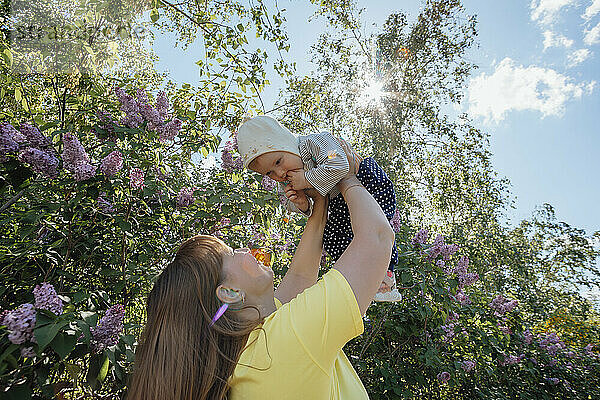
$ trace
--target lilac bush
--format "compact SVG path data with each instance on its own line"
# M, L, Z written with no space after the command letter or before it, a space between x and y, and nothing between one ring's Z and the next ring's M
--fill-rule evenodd
M267 191L272 191L276 188L277 184L277 182L269 177L265 175L266 176L263 176L261 183L262 187Z
M100 166L98 169L99 171L109 177L114 175L122 169L123 165L123 157L121 153L117 150L115 150L107 155L101 162Z
M94 176L96 172L96 167L91 164L89 156L79 141L76 134L68 132L64 134L63 139L64 148L62 156L64 168L72 172L76 181L81 181L86 180Z
M396 232L397 233L401 231L402 226L402 222L400 218L400 214L398 209L396 209L392 219L391 218L390 223L395 233Z
M129 175L130 181L130 187L138 190L143 188L144 186L144 173L141 169L137 168L132 168Z
M18 156L19 161L28 164L33 171L47 178L56 178L58 174L59 160L55 156L37 148L30 147L20 152Z
M35 309L44 309L52 312L57 315L61 314L63 310L63 302L58 296L52 284L45 282L40 285L36 285L33 291L34 296L35 300Z
M115 305L108 309L105 314L100 320L95 328L93 326L90 330L93 340L92 347L95 352L100 352L107 348L116 344L123 329L123 320L125 311L123 305Z
M7 155L17 153L19 149L19 145L14 139L13 135L10 131L16 131L12 125L6 123L0 125L0 162L4 162L8 159Z
M109 215L114 213L115 209L113 205L107 200L102 196L106 196L106 194L105 193L101 193L101 194L97 199L97 205L100 211L105 214Z
M20 128L20 132L21 132L28 142L30 146L38 149L43 150L51 146L50 140L44 135L40 132L38 128L27 123L23 123Z
M177 195L177 200L176 198L178 208L184 208L190 206L194 201L194 189L186 186L181 188Z
M33 334L33 330L35 326L36 316L34 305L29 303L24 303L16 309L8 313L4 318L3 324L6 325L9 332L8 339L15 344L22 344L29 341L35 342L35 338Z

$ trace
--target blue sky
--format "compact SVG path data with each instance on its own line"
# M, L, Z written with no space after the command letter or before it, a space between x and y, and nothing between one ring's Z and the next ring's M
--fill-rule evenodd
M494 167L499 175L511 181L516 208L508 213L512 225L530 216L536 206L549 202L555 207L557 218L573 226L585 229L588 234L600 229L600 211L596 208L600 198L600 182L597 175L600 171L600 137L597 118L600 111L600 0L508 0L502 1L462 0L467 13L478 15L478 47L470 52L467 57L479 67L472 75L461 111L469 112L476 126L490 133ZM298 74L309 74L314 67L310 62L309 49L325 27L323 21L307 21L314 11L308 0L278 0L279 9L285 8L291 48L285 59L296 62ZM197 74L195 62L201 53L195 44L186 51L175 49L171 38L162 36L155 42L154 49L160 59L157 68L168 71L173 81L193 83ZM364 35L378 30L391 12L402 11L415 18L423 2L415 0L360 0L358 6L365 9L361 17ZM267 110L275 101L283 82L273 74L269 77L272 84L263 95Z

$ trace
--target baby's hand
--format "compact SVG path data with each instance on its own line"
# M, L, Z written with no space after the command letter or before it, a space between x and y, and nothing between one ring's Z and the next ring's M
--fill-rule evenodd
M302 212L306 213L309 209L309 202L307 197L303 190L295 190L291 188L291 184L284 187L284 193L288 199L298 207Z
M298 169L296 170L291 170L287 172L287 178L290 184L289 185L293 190L297 191L305 189L313 188L311 184L307 181L303 169Z

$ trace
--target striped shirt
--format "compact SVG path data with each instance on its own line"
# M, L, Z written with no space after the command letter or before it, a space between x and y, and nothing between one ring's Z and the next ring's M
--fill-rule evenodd
M349 170L349 164L345 152L336 138L328 132L317 133L298 137L298 146L300 155L304 165L305 175L306 179L321 195L326 196L328 193L332 199L340 193L336 186L339 181L346 176ZM296 205L290 201L286 196L285 206L289 211L302 213L307 216L312 215L313 201L309 197L309 210L305 213L298 209ZM283 192L283 184L279 183L279 191Z

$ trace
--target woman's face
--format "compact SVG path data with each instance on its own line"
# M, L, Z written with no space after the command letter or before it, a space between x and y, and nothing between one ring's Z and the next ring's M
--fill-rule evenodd
M255 298L274 292L273 281L274 274L272 269L258 262L247 247L246 248L232 249L230 253L225 255L223 265L225 280L224 284L244 291L247 298Z

